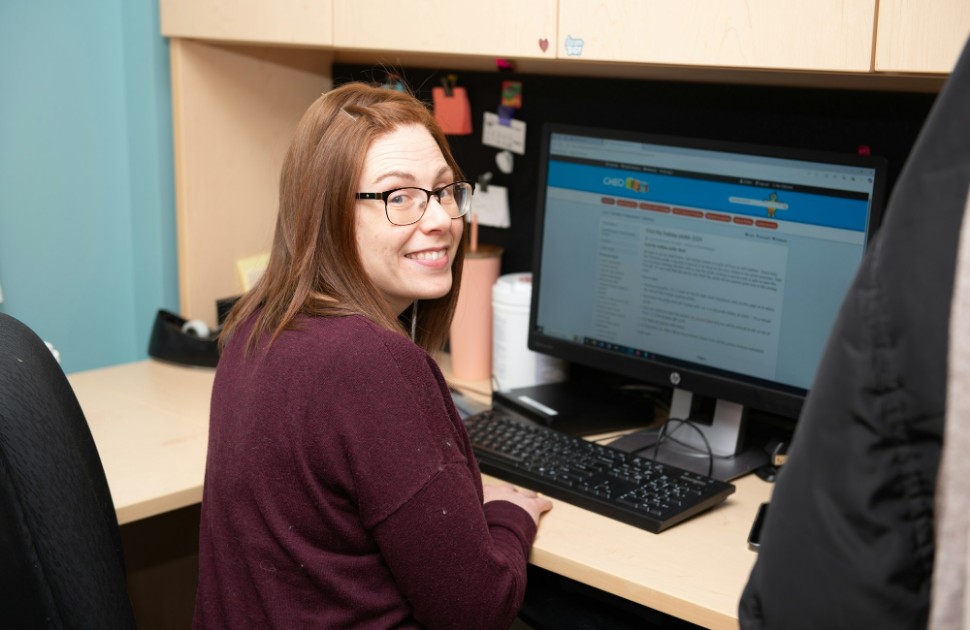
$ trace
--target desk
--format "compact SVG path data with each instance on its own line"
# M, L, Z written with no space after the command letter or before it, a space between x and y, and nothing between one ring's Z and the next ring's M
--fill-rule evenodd
M153 360L132 363L71 374L68 378L85 414L102 460L120 526L201 502L207 442L210 397L215 369L176 366Z
M530 561L535 565L688 621L711 628L737 628L737 604L756 555L746 547L746 537L759 503L768 499L772 486L751 475L736 481L737 490L724 504L658 535L594 514L560 501L543 517ZM120 523L125 525L198 504L201 500L207 440L209 399L214 375L213 369L181 367L150 360L73 374L68 376L87 418L100 453ZM457 382L482 394L482 386ZM441 365L447 374L447 360Z

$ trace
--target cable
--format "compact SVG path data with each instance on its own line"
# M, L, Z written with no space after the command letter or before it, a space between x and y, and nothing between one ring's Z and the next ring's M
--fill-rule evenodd
M708 460L708 469L707 476L712 478L715 455L711 446L706 436L703 432L695 423L688 419L670 418L660 426L657 441L653 444L654 452L653 459L659 461L659 450L661 445L664 441L669 440L677 444L707 456ZM690 427L696 431L700 436L706 448L706 452L700 450L673 437L673 432L667 433L666 428L672 422L678 423L674 431L685 425ZM644 447L641 451L650 447Z
M417 343L416 337L417 323L417 318L418 300L415 300L412 305L411 318L411 338L412 342Z

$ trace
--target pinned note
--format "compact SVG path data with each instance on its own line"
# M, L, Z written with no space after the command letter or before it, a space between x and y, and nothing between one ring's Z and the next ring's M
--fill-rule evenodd
M510 216L508 200L508 188L506 187L489 184L486 188L478 187L474 193L472 201L474 213L479 224L492 227L503 228L510 228Z
M432 89L433 108L435 117L445 134L450 135L468 135L472 133L472 120L471 109L465 87L447 87L436 87Z
M237 268L240 276L243 292L248 291L252 288L262 275L268 265L269 257L268 253L257 255L237 260Z
M522 108L522 83L519 81L503 81L502 86L502 90L501 105L515 109Z
M483 144L501 149L508 150L521 155L525 155L526 122L510 118L506 126L501 123L497 114L490 112L484 112L484 119L482 140Z

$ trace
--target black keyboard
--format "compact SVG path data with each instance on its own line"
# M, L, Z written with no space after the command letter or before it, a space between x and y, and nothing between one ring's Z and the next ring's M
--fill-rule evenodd
M654 533L658 533L720 503L736 490L732 484L592 442L539 425L500 410L490 410L466 419L465 423L477 459L482 472Z

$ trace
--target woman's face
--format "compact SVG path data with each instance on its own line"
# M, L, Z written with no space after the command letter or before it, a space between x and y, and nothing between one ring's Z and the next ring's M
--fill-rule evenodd
M386 298L396 314L401 314L414 300L439 298L448 293L452 284L451 268L462 234L464 219L451 219L433 195L422 218L414 224L403 226L394 225L386 218L384 200L357 200L356 205L356 242L365 273ZM453 182L454 176L433 137L423 126L415 124L401 127L375 140L368 149L357 192L380 192L403 187L417 187L433 190Z

